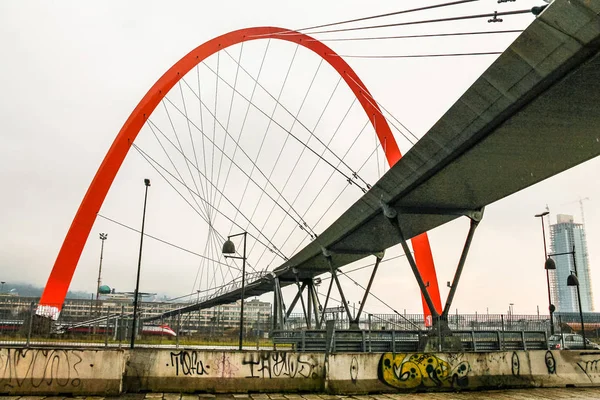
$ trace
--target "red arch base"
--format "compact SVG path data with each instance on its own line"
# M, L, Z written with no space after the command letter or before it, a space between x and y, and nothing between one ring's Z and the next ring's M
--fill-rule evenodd
M256 27L231 32L215 38L197 47L172 66L150 89L131 114L121 129L100 166L76 214L57 257L40 301L37 313L57 318L63 303L78 262L94 222L109 189L130 147L147 119L159 103L175 84L193 68L208 57L227 47L247 41L259 39L278 39L296 43L316 53L331 65L346 82L355 95L367 114L385 151L386 157L390 167L400 159L401 154L390 128L375 101L370 101L371 96L360 79L345 61L324 44L306 35L298 33L290 34L289 30L272 27ZM441 303L437 278L427 234L412 239L417 264L424 281L431 283L428 289L437 310L441 313ZM430 314L427 305L423 302L425 313Z

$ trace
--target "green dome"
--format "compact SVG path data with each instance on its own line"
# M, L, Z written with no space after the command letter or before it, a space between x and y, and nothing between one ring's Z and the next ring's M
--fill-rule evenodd
M107 285L101 285L99 288L99 293L102 294L110 294L111 292L111 288Z

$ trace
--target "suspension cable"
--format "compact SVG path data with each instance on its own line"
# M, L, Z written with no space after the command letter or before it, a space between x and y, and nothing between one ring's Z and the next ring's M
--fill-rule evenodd
M324 184L320 189L311 202L308 206L304 214L303 215L303 219L308 211L310 210L317 199L321 194L330 181L334 174L333 170ZM347 150L342 157L343 160L346 157L366 128L369 123L368 118L366 122L362 128L354 139L350 146ZM313 169L301 187L297 194L292 203L293 205L297 201L303 189L306 185L310 179L315 169ZM282 247L288 242L294 232L292 231L283 242ZM326 213L330 208L337 200L343 191L338 195L338 197L331 202L329 208L324 212ZM275 232L275 235L279 230L283 223L283 219ZM295 248L294 252L297 251L302 242ZM265 253L264 250L259 261ZM348 186L344 186L345 190ZM316 227L320 219L315 225Z
M260 186L254 179L229 156L226 154L224 149L221 149L204 134L204 132L199 131L203 136L228 159L245 175L260 189ZM217 122L225 132L226 135L230 136L235 144L253 165L255 165L252 159L241 147L237 141L235 141L229 132L225 130L224 126L217 119ZM284 212L297 223L296 219L286 210L267 193L265 192L270 199L279 205ZM262 177L268 180L266 176L262 170L256 165L256 169ZM169 99L166 97L164 98L176 109L181 113L181 110ZM269 182L272 188L280 195L280 191L270 182ZM281 197L288 206L289 203L282 194ZM195 93L183 78L182 79L190 89L195 95ZM265 113L254 104L253 104L261 113ZM300 217L300 213L299 213L292 209L297 216ZM191 123L195 128L199 130L192 120ZM211 112L211 116L216 119L216 117ZM283 129L285 129L275 121L273 121L277 124ZM212 181L210 185L214 185Z
M308 146L289 130L285 128L279 123L273 119L274 123L314 154L340 173L348 180L356 185L365 192L366 190L362 187L349 176L337 168L330 162L328 160L321 156L314 150ZM283 104L279 103L280 107L288 114L297 121L299 125L303 128L323 146L327 150L333 155L333 157L339 160L339 157L334 152L330 150L324 142L319 138L303 123L294 116ZM266 88L259 83L256 84L270 97L276 102L276 99ZM243 66L239 66L252 80L257 81ZM252 103L253 106L260 112L268 118L268 115L258 107ZM342 164L351 171L351 175L354 176L355 172L347 164L343 163ZM238 91L236 91L240 97L247 101L247 99L243 94ZM360 180L366 185L368 185L359 175L355 177ZM220 77L228 86L232 87L227 81ZM211 72L215 73L210 67L204 64Z
M174 186L160 171L157 167L159 167L168 174L176 181L182 185L186 186L184 182L179 181L172 173L167 170L159 163L141 149L134 143L132 143L132 147L138 151L142 156L173 188L175 190L183 197L180 193ZM269 243L274 249L277 253L282 259L287 260L288 258L276 248L270 240L259 231L257 230L259 234L263 236ZM229 217L225 214L213 206L209 204L210 207L226 219L234 223L239 229L244 229L236 223ZM250 233L247 234L257 241L258 241L264 246L270 248L265 244L261 240ZM192 191L194 195L198 196L202 201L208 203L205 199L201 198L199 194ZM185 198L183 199L189 204L191 204ZM205 220L206 224L210 221ZM227 198L225 199L229 202Z
M277 99L270 116L256 156L251 168L250 175L254 172L255 167L262 152L264 144L278 105L278 102L282 95L289 77L299 46L297 45L291 59L285 75L283 83L279 91ZM271 179L275 165L267 177L267 181L262 189L260 196L250 217L252 219L261 201L266 188ZM238 210L243 202L247 192L249 181L246 182L242 195L238 204ZM279 191L276 203L281 197L282 191ZM280 157L283 150L280 150L277 160ZM238 62L237 66L239 70L240 65Z

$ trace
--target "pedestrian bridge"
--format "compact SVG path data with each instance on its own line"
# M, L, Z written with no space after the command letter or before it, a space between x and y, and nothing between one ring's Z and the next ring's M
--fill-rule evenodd
M365 257L374 256L378 263L386 249L401 242L422 293L434 317L447 315L458 284L470 242L485 206L600 155L600 114L597 109L600 102L600 3L557 0L548 6L536 19L458 100L416 145L389 170L386 174L327 229L308 245L272 271L248 279L244 291L239 283L187 307L164 314L165 317L236 301L244 292L244 297L258 296L273 291L275 295L275 319L282 325L286 315L280 293L281 288L293 284L307 283L310 318L319 326L322 321L310 285L315 276L331 273L341 292L335 273L336 269ZM437 310L427 287L408 249L406 241L461 216L471 218L471 228L444 310Z

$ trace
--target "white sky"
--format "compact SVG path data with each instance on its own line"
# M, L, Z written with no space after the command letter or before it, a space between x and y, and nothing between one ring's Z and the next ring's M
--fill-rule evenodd
M77 207L112 141L133 108L162 73L193 48L214 37L238 28L266 25L295 28L388 12L434 2L328 2L237 1L209 3L193 1L65 2L4 1L0 3L0 86L3 92L0 101L0 177L2 192L0 199L0 279L44 285ZM477 232L453 306L461 312L505 312L513 302L515 313L534 313L548 309L540 221L532 216L549 205L552 214L569 213L581 220L578 198L590 198L583 201L593 288L600 282L600 254L596 245L600 240L600 212L599 159L595 159L489 206ZM411 59L347 59L375 97L420 138L488 66L496 56ZM100 213L139 228L144 177L152 178L146 231L199 252L204 247L188 237L193 229L180 201L154 171L131 150ZM126 292L134 287L139 236L100 219L93 228L70 289L95 291L99 247L98 232L108 232L103 270L103 282ZM474 37L327 43L340 54L415 54L457 52L502 51L516 35L494 35ZM176 296L191 292L198 261L149 240L145 242L141 290ZM382 265L372 291L399 311L422 312L417 286L405 261L397 260ZM447 295L446 281L451 281L468 227L466 219L444 225L430 233L443 298ZM450 24L432 24L353 33L360 36L524 28L534 16L505 16L503 24L488 24L486 19ZM529 8L539 2L529 1L499 5L496 1L483 0L474 4L376 21L376 24ZM270 54L272 71L263 82L275 92L293 47L275 46ZM249 69L262 57L259 44L248 46ZM297 64L312 72L319 59L305 55ZM389 314L389 309L370 298L366 310ZM358 303L363 294L348 282L348 300ZM297 107L299 89L288 93L281 101ZM368 271L351 275L366 284ZM403 153L408 142L397 136ZM320 110L307 110L308 120ZM142 132L139 145L146 143Z

